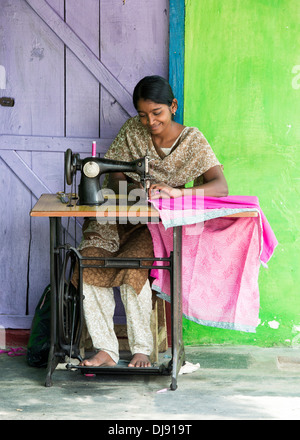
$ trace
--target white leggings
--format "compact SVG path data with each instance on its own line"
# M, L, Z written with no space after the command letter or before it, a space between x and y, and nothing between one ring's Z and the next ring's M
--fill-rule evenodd
M83 283L83 290L84 298L83 305L84 313L87 329L90 335L95 349L107 352L116 363L119 361L119 350L118 341L114 331L114 326L113 319L115 307L113 288L102 288ZM120 288L121 298L125 308L127 324L127 330L129 346L132 354L138 353L142 353L149 356L153 349L153 338L150 326L150 322L152 309L152 291L148 279L139 295L137 295L134 289L128 285L122 285Z

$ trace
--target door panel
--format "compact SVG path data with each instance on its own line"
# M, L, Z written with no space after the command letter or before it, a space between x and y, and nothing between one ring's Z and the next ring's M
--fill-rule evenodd
M2 238L0 274L1 279L0 296L0 326L15 328L29 328L36 304L49 280L49 219L30 218L29 212L39 196L46 192L54 192L64 189L63 163L65 149L70 148L83 156L91 153L91 140L97 140L97 154L104 154L123 123L135 113L131 97L134 85L142 77L149 74L159 74L168 78L168 0L154 0L150 2L113 0L109 1L84 0L1 0L0 23L0 63L6 70L6 89L0 89L0 97L6 96L15 98L15 107L0 107L0 162L1 202L0 223ZM80 238L80 224L71 221L69 227L69 239Z

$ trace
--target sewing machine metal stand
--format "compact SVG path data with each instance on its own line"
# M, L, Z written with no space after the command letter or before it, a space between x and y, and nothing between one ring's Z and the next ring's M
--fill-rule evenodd
M82 327L83 316L82 305L82 271L87 263L88 258L84 256L84 263L76 249L62 242L61 217L97 217L98 222L102 218L106 222L110 217L129 220L130 216L140 217L143 222L159 222L159 216L156 210L150 206L146 206L137 213L130 211L130 207L113 207L112 211L102 210L101 206L93 206L77 205L69 206L60 202L56 195L43 194L29 215L39 217L50 217L50 268L51 290L51 342L46 377L45 386L52 387L52 375L58 363L64 362L65 356L69 356L80 359L80 349L79 344ZM173 228L173 251L168 259L153 259L151 260L167 261L166 265L156 267L169 271L171 279L171 323L172 349L171 360L166 368L161 366L146 368L122 367L76 367L84 373L109 374L166 374L172 376L170 388L176 390L178 373L184 361L184 349L182 337L181 265L181 226ZM122 259L106 258L105 267L112 267L151 268L152 266L141 266L143 259L136 258L132 259ZM68 271L67 264L69 259L72 267L76 260L79 264L79 289L71 292L70 277L64 273Z

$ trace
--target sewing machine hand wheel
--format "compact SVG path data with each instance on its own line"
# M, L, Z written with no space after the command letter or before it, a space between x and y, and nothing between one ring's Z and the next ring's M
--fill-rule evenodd
M68 185L71 185L73 180L73 176L75 175L76 171L76 155L72 153L72 151L71 149L67 149L67 150L65 153L65 173L66 181Z
M61 348L62 346L68 353L69 357L75 357L79 358L80 354L80 340L82 328L83 313L82 304L79 288L75 288L71 281L72 279L77 259L75 254L71 249L65 253L60 276L58 294L58 337Z

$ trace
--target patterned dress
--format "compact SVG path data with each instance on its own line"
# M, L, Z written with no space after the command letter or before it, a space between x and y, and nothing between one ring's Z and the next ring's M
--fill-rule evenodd
M128 120L123 126L105 156L109 159L127 161L132 161L148 155L151 162L151 177L155 183L163 182L173 187L182 188L187 183L194 180L195 184L201 184L201 176L212 167L220 164L204 136L197 128L189 127L184 127L172 147L170 152L167 156L162 149L154 146L150 133L141 123L138 116ZM88 257L153 257L153 247L151 235L146 225L132 225L108 224L98 223L96 219L85 221L83 228L83 237L79 247L81 254ZM116 287L126 284L132 286L138 295L148 278L148 269L102 269L101 267L84 269L83 274L84 283L100 287ZM141 179L134 173L125 173L129 179L137 182Z

